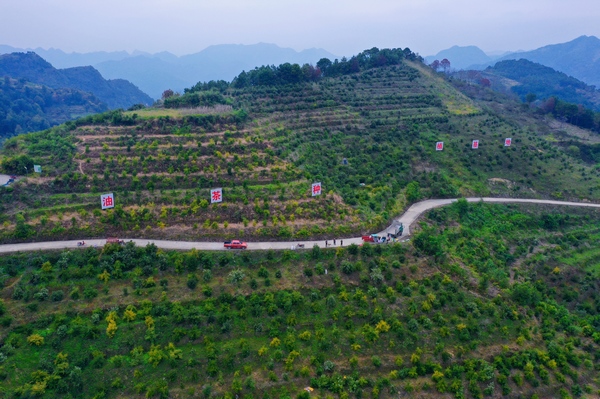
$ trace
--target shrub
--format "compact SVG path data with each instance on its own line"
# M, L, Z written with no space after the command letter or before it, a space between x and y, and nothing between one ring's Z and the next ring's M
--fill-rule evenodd
M380 357L376 356L372 356L372 362L375 367L380 367L382 365L382 361L381 361Z
M48 289L44 288L40 289L35 295L34 293L34 298L39 301L44 301L49 298L49 293Z
M69 295L73 300L78 300L80 297L80 291L78 287L76 287L72 289Z
M187 283L188 288L192 289L192 290L196 288L199 280L197 276L194 274L188 274Z
M335 367L335 364L331 361L328 360L324 362L323 367L324 371L329 372L333 371Z
M98 296L98 291L93 288L89 287L85 289L83 293L84 298L90 300Z
M33 334L29 336L28 335L27 341L29 344L37 346L41 346L44 342L44 337L38 334Z
M257 274L258 274L259 277L267 278L269 275L268 270L263 266L261 266Z
M343 261L341 264L341 266L342 272L348 275L352 274L354 271L355 270L354 265L352 262L347 261Z
M236 269L232 271L231 271L228 276L228 281L233 284L239 285L243 280L245 277L245 273L240 269Z
M358 254L359 250L359 246L355 244L350 244L352 245L348 246L348 251L351 255L356 256Z
M58 291L54 291L51 295L51 300L54 302L58 302L63 300L64 296L64 292L61 290L56 290Z

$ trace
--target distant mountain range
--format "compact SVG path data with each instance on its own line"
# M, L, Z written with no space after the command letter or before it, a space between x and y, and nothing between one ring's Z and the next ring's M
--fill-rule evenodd
M57 67L62 68L90 65L98 70L106 79L127 79L155 99L159 99L166 88L181 92L185 88L190 87L201 81L218 80L231 80L244 70L250 70L263 65L278 65L286 62L302 64L307 63L314 64L322 58L334 59L338 57L322 49L308 49L299 52L289 48L282 48L274 44L260 43L253 45L240 45L228 44L211 46L197 53L179 57L167 52L152 54L137 51L130 54L124 51L114 52L73 53L69 54L57 49L33 49L36 53ZM0 54L26 50L0 44Z
M124 79L105 80L95 68L89 66L57 69L38 55L32 52L26 53L15 53L0 55L0 139L21 133L45 129L79 117L118 108L126 109L135 104L151 105L154 100Z
M457 70L466 69L470 69L472 65L480 65L487 64L499 57L492 57L486 54L486 53L476 46L454 46L448 49L443 50L433 56L424 57L427 64L431 64L435 60L449 59L452 68Z
M141 91L131 83L123 79L105 80L97 70L89 66L57 69L34 52L27 53L15 53L0 55L0 76L8 76L14 78L21 78L32 83L43 85L53 89L64 88L69 88L92 93L111 109L122 108L126 109L135 104L141 103L149 106L154 102L149 96Z
M523 52L513 52L497 57L488 55L475 46L460 47L456 45L433 56L424 57L429 64L436 59L441 61L444 57L449 60L453 69L469 69L482 70L499 61L524 59L547 66L576 78L590 85L600 87L600 39L594 36L581 36L569 42L545 46L535 50Z
M514 53L501 57L498 61L513 59L526 59L549 67L572 76L588 84L600 87L600 39L594 36L582 36L567 43L548 45L535 50L524 52Z

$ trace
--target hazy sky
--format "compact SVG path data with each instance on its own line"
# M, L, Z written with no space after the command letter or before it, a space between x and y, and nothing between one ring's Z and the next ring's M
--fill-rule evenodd
M569 41L581 35L600 36L600 4L596 0L294 0L0 0L0 44L29 48L59 48L68 52L112 51L117 50L157 52L167 51L180 55L197 52L212 44L251 44L266 42L299 50L315 47L323 48L337 55L351 55L371 47L408 47L424 56L434 54L453 45L475 45L486 51L532 49L545 45Z

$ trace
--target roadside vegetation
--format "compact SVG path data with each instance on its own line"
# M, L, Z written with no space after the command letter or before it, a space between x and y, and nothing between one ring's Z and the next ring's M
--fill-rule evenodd
M375 397L490 398L494 397L561 398L595 397L599 394L598 367L600 356L598 262L597 246L600 239L600 216L597 211L561 208L494 205L461 201L450 206L430 211L409 242L386 245L367 245L340 248L253 252L163 251L151 245L141 249L129 244L60 252L33 253L4 256L0 276L3 286L0 307L0 396L8 398L18 397L109 398L115 397L248 398L356 398Z

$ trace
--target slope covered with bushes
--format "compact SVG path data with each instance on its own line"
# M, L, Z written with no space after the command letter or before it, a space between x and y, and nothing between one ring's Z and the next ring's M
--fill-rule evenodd
M425 198L455 197L462 195L492 195L594 200L598 198L598 170L592 162L595 147L576 138L557 134L546 121L510 100L485 89L461 86L438 75L402 51L388 50L399 57L383 63L385 51L375 49L339 63L341 72L327 73L312 81L289 84L279 83L240 85L212 82L197 85L180 96L165 98L165 108L150 108L127 112L115 111L84 118L51 130L9 140L3 151L4 170L25 154L32 163L43 165L43 174L19 181L0 198L1 215L0 239L6 242L27 239L99 237L110 235L196 240L232 238L267 239L353 236L381 228L410 203ZM115 192L116 209L102 212L99 208L99 195ZM210 205L209 189L223 187L225 202ZM311 197L310 187L312 182L321 182L325 191L321 197ZM443 152L434 149L439 140L445 143ZM504 146L504 138L513 138L511 147ZM472 140L479 140L479 149L471 149ZM56 152L58 143L69 143ZM61 140L45 140L51 136Z
M430 212L411 243L280 252L169 252L154 247L110 246L65 252L20 254L3 257L2 298L0 309L0 377L3 397L122 397L291 398L430 397L435 398L540 397L593 397L599 394L597 363L600 353L597 251L600 225L598 211L532 208L461 202ZM310 397L303 389L313 387Z

